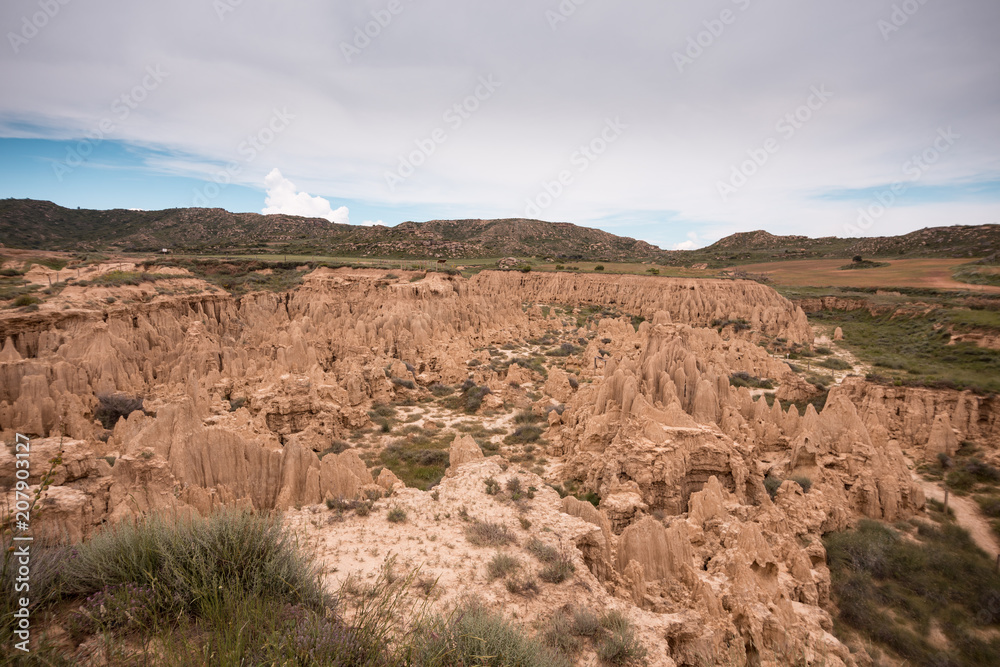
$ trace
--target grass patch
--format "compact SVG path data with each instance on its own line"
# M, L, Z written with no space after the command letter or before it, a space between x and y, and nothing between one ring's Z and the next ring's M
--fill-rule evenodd
M532 538L527 544L525 548L529 553L542 563L552 563L559 559L559 551L554 547L536 538Z
M508 445L534 443L538 441L543 433L543 429L534 425L524 425L518 427L510 434L505 437L503 442Z
M907 540L895 530L877 522L864 519L855 530L829 534L824 538L832 580L832 594L839 608L839 622L861 637L878 644L913 664L936 665L941 652L927 640L932 621L936 620L950 642L952 659L958 664L1000 664L1000 641L994 634L986 635L981 631L998 627L1000 616L994 610L1000 597L1000 576L994 571L993 562L976 547L966 531L949 522L940 527L917 521L915 530Z
M886 315L873 316L867 310L845 311L823 311L811 314L810 318L830 326L841 326L846 337L841 343L862 360L877 367L876 374L898 385L933 386L967 388L988 393L1000 392L1000 351L977 347L971 343L948 344L952 336L941 325L947 322L949 311L938 309L924 316Z
M500 578L505 578L509 575L513 574L521 568L521 562L514 556L498 551L487 565L487 573L491 581Z
M526 667L570 667L572 662L535 638L528 636L526 632L500 614L489 611L477 601L470 601L457 608L448 617L440 616L434 617L420 626L416 633L416 640L407 664L435 666L466 666L479 665L493 667L511 666Z
M741 387L771 389L775 388L771 379L763 379L752 376L748 373L744 372L738 372L730 375L730 385L736 387Z
M455 437L453 433L430 432L415 426L409 426L400 431L405 437L395 439L379 455L379 462L390 470L409 487L428 490L440 482L449 464L449 450L451 442Z
M560 554L555 560L544 565L538 574L539 579L547 583L559 584L569 578L575 570L574 565L567 555Z
M849 370L853 368L851 364L837 357L829 357L818 362L817 365L834 370Z

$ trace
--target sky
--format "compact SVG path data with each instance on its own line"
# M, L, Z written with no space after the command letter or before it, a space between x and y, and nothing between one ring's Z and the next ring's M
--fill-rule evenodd
M994 0L557 0L380 0L334 3L324 0L173 0L167 3L114 0L5 0L0 7L0 196L50 200L67 207L156 209L195 206L322 217L337 223L394 225L407 220L526 217L595 227L669 248L699 248L733 232L757 230L811 236L884 236L940 225L1000 223L1000 4Z

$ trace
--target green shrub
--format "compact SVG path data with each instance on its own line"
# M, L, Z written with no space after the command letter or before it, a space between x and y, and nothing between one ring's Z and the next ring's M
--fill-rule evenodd
M563 582L571 576L575 569L575 567L570 559L566 556L560 555L556 560L547 564L540 570L538 575L541 580L548 583L558 584Z
M516 494L520 494L522 491L522 486L520 478L515 476L508 479L505 485L506 490L513 495Z
M399 506L395 506L388 511L386 518L391 523L404 523L407 519L407 514L405 510Z
M775 498L783 480L777 477L771 475L767 475L764 480L764 484L765 488L772 500Z
M851 364L837 357L830 357L818 362L818 365L835 370L849 370L853 368Z
M351 448L350 444L342 440L336 439L332 441L330 446L319 454L319 458L322 459L328 455L336 455L345 451Z
M433 383L429 388L432 394L437 397L443 397L448 396L454 393L455 389L452 387L438 383Z
M773 389L773 383L771 380L758 378L745 372L737 372L730 375L730 382L731 386L738 387Z
M504 443L509 445L530 443L537 442L544 432L542 428L534 425L526 425L518 427L509 435L504 438Z
M41 303L42 302L39 298L29 294L22 294L16 298L13 303L13 307L23 307Z
M251 597L291 604L321 605L326 599L314 568L297 549L278 516L226 510L209 518L178 521L156 516L139 520L126 521L107 528L77 547L75 557L64 562L61 579L64 590L69 595L90 595L112 587L131 584L151 590L154 610L159 613L185 612L204 617L228 599Z
M508 554L498 551L487 565L487 573L491 581L500 578L504 578L520 569L521 563L517 558Z
M596 271L604 271L606 266L599 264L594 267L595 272Z
M536 538L532 538L525 547L528 552L542 563L551 563L556 561L559 557L559 553L556 548Z
M597 648L598 657L603 661L610 664L621 665L643 660L647 652L635 635L634 629L630 621L621 612L613 611L604 616L601 620L601 625L609 632L599 640Z
M113 394L107 393L97 394L98 404L93 416L99 420L105 429L112 429L121 417L127 417L134 411L143 411L144 401L142 397L118 393Z
M497 547L510 544L514 542L515 538L513 534L506 525L490 522L478 520L474 520L472 524L466 527L465 532L466 538L468 542L476 546L490 546Z
M587 608L582 607L574 609L572 616L572 622L571 631L574 635L592 637L597 635L601 629L601 620L596 613Z
M791 480L797 483L802 489L806 494L810 491L812 484L812 480L807 477L803 476L796 476L791 478Z
M559 610L551 616L541 635L542 641L548 646L566 655L573 655L579 652L582 647L582 641L575 636L571 619L566 612Z
M416 631L408 663L425 666L453 667L478 665L492 667L516 666L521 667L571 667L569 661L539 641L528 636L523 629L513 624L501 615L489 611L477 602L470 602L457 609L447 617L434 617L420 626Z
M1000 664L1000 646L975 639L973 628L997 628L1000 624L994 599L1000 587L1000 576L994 570L994 562L977 548L966 531L951 522L939 527L926 523L916 523L916 533L905 537L878 522L863 519L853 531L830 533L824 538L832 580L832 593L839 610L839 620L865 637L890 649L904 659L917 664L933 664L939 651L927 641L927 629L934 618L941 620L940 626L955 650L954 664Z
M394 377L391 382L396 386L402 387L406 389L413 390L417 387L412 380L402 378Z
M486 494L494 496L499 494L501 488L499 482L492 476L488 476L484 481Z

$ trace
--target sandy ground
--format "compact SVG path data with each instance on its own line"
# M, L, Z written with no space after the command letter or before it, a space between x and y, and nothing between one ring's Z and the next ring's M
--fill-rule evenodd
M955 266L968 262L968 259L920 259L888 260L889 266L863 270L839 270L839 267L851 262L843 259L826 260L799 260L746 265L739 268L750 273L767 273L775 285L813 286L872 287L890 289L894 287L922 287L942 289L957 289L995 294L1000 294L1000 287L968 284L956 281L950 275Z

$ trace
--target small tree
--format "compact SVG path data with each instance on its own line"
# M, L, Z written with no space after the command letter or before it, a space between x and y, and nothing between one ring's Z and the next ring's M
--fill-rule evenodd
M855 255L852 261L855 263L859 263L863 262L863 257L860 255Z

